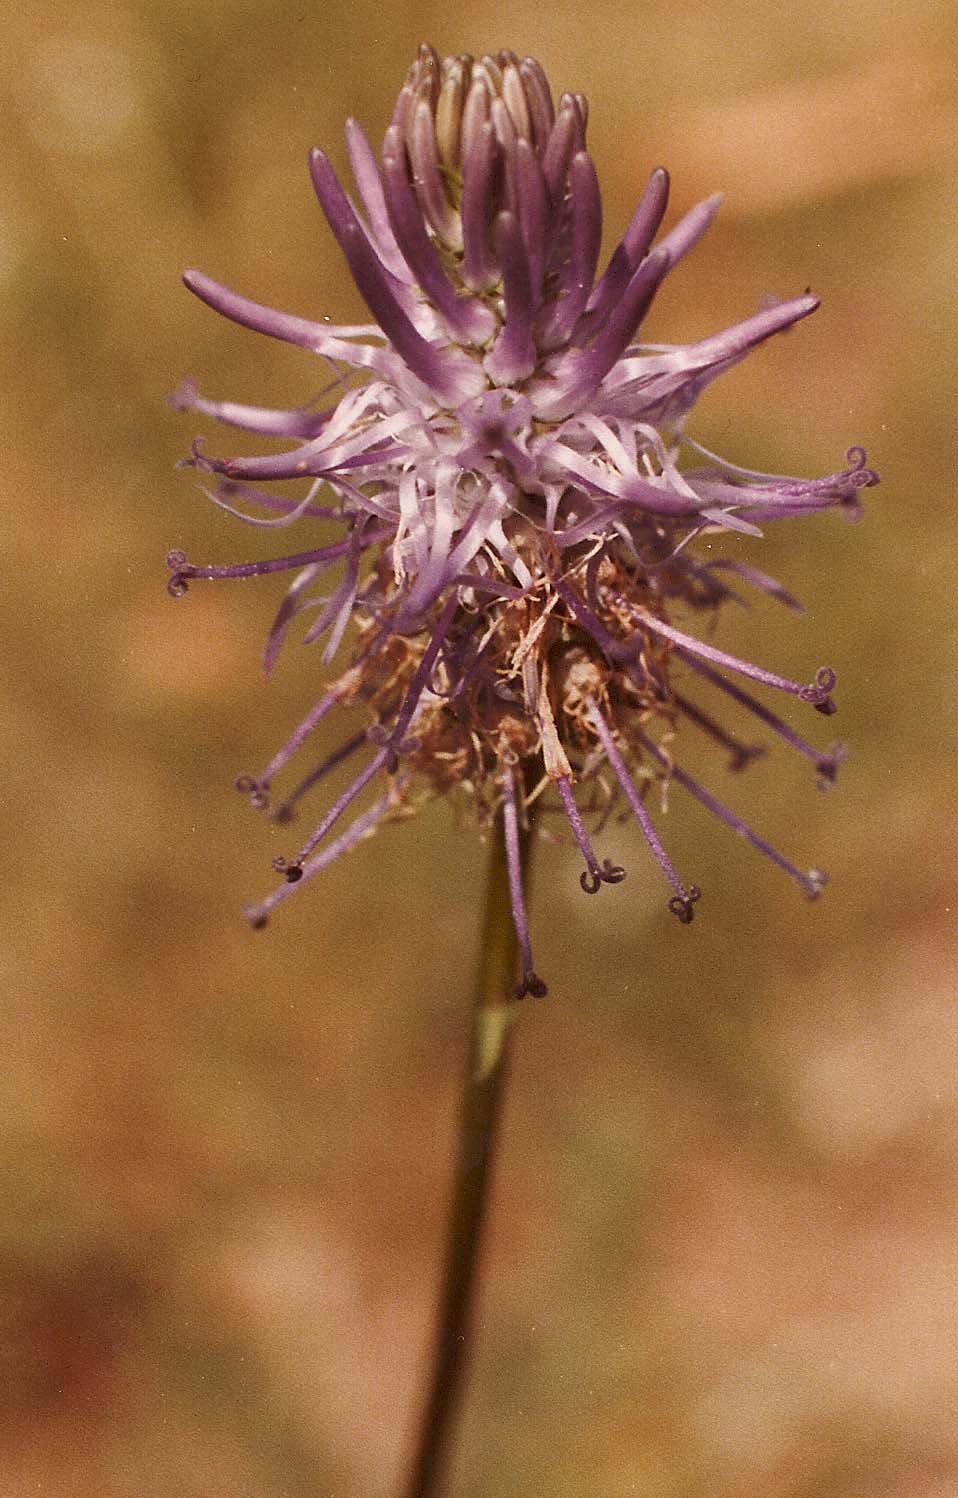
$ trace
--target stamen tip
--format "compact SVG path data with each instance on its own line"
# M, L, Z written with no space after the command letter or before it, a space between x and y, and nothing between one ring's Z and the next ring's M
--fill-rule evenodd
M184 378L176 389L168 395L167 402L174 410L185 411L194 407L198 393L198 387L196 381L191 378Z
M673 896L668 903L668 910L675 915L681 924L688 925L692 923L694 915L694 905L699 900L701 892L697 886L691 886L686 894Z
M167 590L170 596L176 598L182 597L188 590L187 578L189 574L188 569L189 565L186 553L181 550L172 550L166 554L165 563L171 574L167 582Z
M547 986L538 976L535 971L531 969L524 974L521 982L514 991L515 1000L520 1000L528 996L536 998L544 998L548 992Z
M236 790L249 798L250 803L254 810L265 810L269 805L268 789L267 785L257 780L255 776L245 772L236 777L234 784Z
M765 754L767 748L763 745L743 745L735 748L729 761L728 768L732 773L739 773L745 770L757 759Z
M846 744L836 744L816 761L815 766L818 778L816 783L819 790L824 792L828 790L836 783L839 769L846 759L848 754L848 750Z
M802 688L799 694L800 699L813 705L817 711L829 717L838 710L830 695L837 681L837 675L830 666L822 666L816 672L814 682Z

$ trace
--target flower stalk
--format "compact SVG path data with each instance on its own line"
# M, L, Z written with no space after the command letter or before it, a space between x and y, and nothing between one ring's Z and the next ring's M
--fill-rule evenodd
M521 864L531 833L531 817L508 828L504 814L497 818L490 848L485 903L480 939L478 972L470 1026L469 1048L462 1095L453 1196L430 1383L406 1498L434 1498L442 1491L471 1347L471 1323L482 1234L495 1157L509 1058L512 1027L520 1005L514 994L521 953L512 912L514 893L510 887L510 870L516 866L506 844L514 837Z

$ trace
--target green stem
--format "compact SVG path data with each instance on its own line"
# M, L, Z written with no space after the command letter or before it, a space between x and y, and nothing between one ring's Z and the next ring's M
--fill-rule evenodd
M502 818L498 818L490 857L467 1072L464 1085L453 1201L431 1384L407 1498L435 1498L441 1492L463 1383L470 1336L470 1316L483 1221L495 1152L501 1105L508 1064L510 1031L519 1006L512 996L517 977L518 952L511 912ZM523 855L529 838L528 829L521 834Z

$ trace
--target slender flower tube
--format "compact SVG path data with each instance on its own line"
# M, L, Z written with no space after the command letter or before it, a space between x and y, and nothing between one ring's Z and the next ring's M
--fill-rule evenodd
M655 784L672 780L815 896L825 876L800 870L676 763L680 729L703 733L742 769L758 752L720 718L732 706L814 764L822 786L834 781L843 750L816 748L739 681L831 714L834 672L824 665L796 680L702 640L702 627L742 583L794 609L802 606L767 573L715 551L725 533L760 537L759 523L835 508L856 516L862 490L878 481L861 448L851 447L839 471L811 480L751 471L710 453L685 435L685 422L702 389L764 341L815 311L819 301L806 292L688 346L643 345L640 328L665 278L706 232L720 199L702 202L654 244L668 204L669 175L657 167L606 266L600 267L602 193L586 143L587 102L578 94L553 95L539 64L510 54L442 59L423 46L403 85L378 159L358 122L347 122L347 145L357 196L350 199L322 151L311 153L310 172L320 207L372 317L368 324L340 327L269 309L191 269L183 280L205 304L244 327L305 348L333 377L317 404L281 411L204 398L186 381L173 402L281 444L270 456L211 457L198 440L187 463L207 476L212 500L254 527L301 530L301 548L268 561L199 566L171 551L169 590L179 596L192 580L292 573L265 649L268 673L293 623L308 613L307 643L324 639L324 665L343 652L348 659L265 769L236 781L255 806L285 822L333 768L350 761L355 773L279 869L284 880L247 913L254 926L344 852L432 792L469 800L481 826L502 818L520 960L519 995L546 991L533 967L518 836L533 798L562 817L585 865L581 886L590 894L625 877L622 863L597 855L590 830L621 810L639 823L647 851L641 876L661 879L667 908L688 925L699 891L676 873L649 809ZM297 785L273 802L273 779L307 754L321 721L351 704L364 710L368 727L302 766ZM300 480L290 493L261 487Z

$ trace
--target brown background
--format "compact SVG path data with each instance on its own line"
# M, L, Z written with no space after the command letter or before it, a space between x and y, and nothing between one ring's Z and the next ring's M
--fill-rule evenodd
M671 167L677 212L718 187L728 194L719 223L661 296L648 336L670 342L700 336L810 283L823 310L708 392L691 430L736 461L808 474L829 472L858 440L885 476L857 529L832 516L781 527L750 554L810 602L802 620L766 604L722 621L721 641L799 677L826 659L839 671L839 729L854 751L834 793L819 798L802 767L776 751L726 794L802 864L825 864L833 884L816 907L676 792L668 820L669 847L705 895L691 930L669 921L637 835L621 831L631 878L587 901L568 850L541 848L534 900L537 955L553 995L523 1013L455 1489L460 1498L945 1498L958 1492L958 1025L955 946L954 681L955 24L934 0L709 4L469 5L461 20L445 5L142 2L15 6L4 23L0 294L11 337L3 370L4 707L3 1053L0 1110L0 1494L74 1498L378 1498L393 1493L425 1368L483 853L443 805L367 844L257 936L238 917L242 901L269 888L268 858L284 844L229 788L236 771L260 766L316 692L321 663L293 642L268 690L257 664L277 585L195 586L179 605L164 595L166 548L221 561L251 554L250 533L212 510L175 463L202 422L170 412L164 397L189 372L211 395L297 404L316 387L307 357L221 323L178 286L189 263L273 305L346 322L360 313L307 182L305 149L320 142L343 164L341 120L355 112L378 137L415 44L427 37L445 52L505 47L539 55L556 86L588 93L610 243L654 164Z

